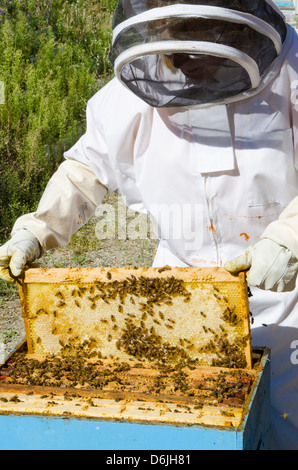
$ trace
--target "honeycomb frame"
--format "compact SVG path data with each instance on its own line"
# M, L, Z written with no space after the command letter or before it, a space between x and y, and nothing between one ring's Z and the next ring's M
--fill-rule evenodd
M192 366L212 366L232 368L251 369L252 365L248 291L244 272L234 277L222 268L164 268L36 268L27 270L19 289L24 320L29 354L42 355L80 355L125 361L179 363Z

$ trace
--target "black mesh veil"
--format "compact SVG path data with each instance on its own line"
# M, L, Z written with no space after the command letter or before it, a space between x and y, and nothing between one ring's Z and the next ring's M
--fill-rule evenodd
M113 22L113 45L110 56L117 76L127 87L150 105L156 107L175 107L201 105L209 103L216 103L257 87L262 77L279 54L281 46L285 39L287 29L283 18L269 0L181 0L177 1L161 0L120 0L116 9Z

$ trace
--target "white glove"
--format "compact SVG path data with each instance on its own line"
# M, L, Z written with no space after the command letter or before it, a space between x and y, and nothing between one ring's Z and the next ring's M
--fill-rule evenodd
M10 282L14 282L21 274L27 264L32 262L41 256L42 252L39 242L31 232L25 229L21 229L15 233L9 241L0 247L0 279Z
M269 239L266 238L249 247L245 253L227 262L224 266L226 270L232 273L248 270L247 278L247 282L250 286L254 286L263 289L278 292L290 291L295 288L296 278L298 270L298 261L291 251Z

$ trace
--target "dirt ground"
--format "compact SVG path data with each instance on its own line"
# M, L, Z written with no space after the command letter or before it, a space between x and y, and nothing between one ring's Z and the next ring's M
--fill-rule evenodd
M48 251L38 262L39 266L44 267L95 267L104 266L108 267L137 266L151 266L157 246L157 241L151 237L144 239L132 239L120 240L117 238L108 238L104 240L99 240L96 234L96 219L95 217L87 227L78 232L68 247ZM25 337L25 333L18 292L16 286L11 286L6 294L0 296L0 353L3 348L3 342L5 355L8 355ZM113 203L116 200L107 201Z

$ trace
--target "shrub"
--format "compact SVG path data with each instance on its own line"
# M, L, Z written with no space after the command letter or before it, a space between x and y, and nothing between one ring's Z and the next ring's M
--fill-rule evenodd
M0 82L4 83L5 103L0 105L0 240L3 241L8 235L16 218L22 214L34 210L48 180L63 159L63 152L71 147L85 130L85 109L87 100L104 84L111 78L112 70L108 58L111 40L111 17L117 1L107 0L96 1L66 0L16 0L2 3L0 11L0 31L1 35L0 50L1 57L0 68Z

